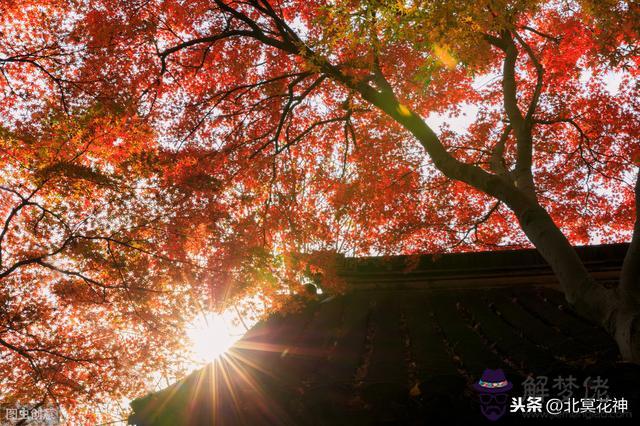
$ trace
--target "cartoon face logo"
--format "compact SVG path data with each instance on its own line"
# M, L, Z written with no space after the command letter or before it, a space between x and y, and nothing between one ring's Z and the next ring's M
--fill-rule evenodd
M500 369L495 370L487 369L483 372L481 379L472 386L478 393L480 401L480 408L483 415L488 419L492 421L496 421L504 415L506 411L508 398L508 391L512 388L512 384L506 379L504 372Z

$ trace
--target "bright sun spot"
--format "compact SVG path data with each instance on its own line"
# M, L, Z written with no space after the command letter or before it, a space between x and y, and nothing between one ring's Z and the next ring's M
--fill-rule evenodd
M206 364L216 359L231 347L244 334L245 330L230 313L215 314L199 315L190 325L187 329L187 335L190 341L191 357L193 363L199 366Z

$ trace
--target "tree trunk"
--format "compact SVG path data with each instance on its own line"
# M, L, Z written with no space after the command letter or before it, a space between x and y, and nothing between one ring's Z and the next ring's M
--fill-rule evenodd
M624 360L639 363L640 359L640 305L622 284L612 289L608 289L596 282L590 274L567 239L555 224L547 212L536 201L532 201L518 205L509 205L517 216L520 225L527 236L551 267L558 279L567 301L577 312L603 326L616 341Z
M624 360L636 363L640 363L640 305L635 301L623 296L619 297L611 327L614 336Z
M635 191L635 197L636 217L631 242L629 248L625 257L621 273L620 286L625 296L633 299L636 303L640 303L640 167L638 167L638 173L636 178Z
M638 167L638 173L636 177L635 194L636 217L631 242L625 257L622 268L618 292L620 305L616 315L615 336L623 357L629 360L640 363L640 167Z

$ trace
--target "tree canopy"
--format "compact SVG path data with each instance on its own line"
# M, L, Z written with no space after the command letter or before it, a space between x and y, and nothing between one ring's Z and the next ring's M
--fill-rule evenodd
M568 244L628 241L640 230L636 219L640 129L638 24L640 17L636 2L581 0L376 1L50 0L46 1L4 1L0 6L0 221L0 333L2 392L20 400L56 402L70 410L139 393L146 374L175 367L183 343L180 329L198 309L219 309L251 296L267 301L274 310L291 305L287 297L312 280L329 292L343 289L335 271L336 254L369 255L537 247L553 267L570 303L605 326L617 338L625 358L638 359L638 339L629 337L638 313L640 242L633 238L620 286L607 293L590 278Z

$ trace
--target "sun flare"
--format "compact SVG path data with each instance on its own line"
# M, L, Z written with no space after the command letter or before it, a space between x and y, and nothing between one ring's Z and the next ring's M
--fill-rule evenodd
M213 314L201 315L196 318L187 329L187 335L189 339L191 355L192 360L195 364L200 365L208 363L219 357L224 353L241 337L244 332L244 328L237 326L230 316L223 313L224 314Z

